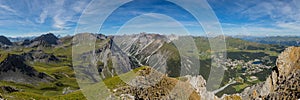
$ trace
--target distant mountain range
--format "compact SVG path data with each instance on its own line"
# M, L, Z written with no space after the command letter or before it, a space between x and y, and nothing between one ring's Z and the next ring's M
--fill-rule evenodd
M27 40L31 40L35 38L37 36L33 36L31 37L7 37L10 41L15 42L17 42Z
M258 36L247 36L240 35L236 36L232 36L232 37L237 38L239 38L246 41L259 43L266 44L282 45L285 46L300 46L300 36L262 36L264 37ZM7 39L8 39L12 42L18 42L28 40L32 40L38 36L33 36L31 37L7 37ZM61 38L61 36L56 36L57 38ZM0 38L2 38L1 36Z
M255 42L265 44L274 44L278 45L291 46L300 46L300 36L272 36L266 37L250 36L235 36L235 38L239 38L247 41Z

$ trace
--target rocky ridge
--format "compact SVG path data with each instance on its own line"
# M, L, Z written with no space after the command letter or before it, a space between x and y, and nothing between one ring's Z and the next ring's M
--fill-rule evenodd
M0 80L10 81L20 83L24 83L35 84L39 82L49 82L53 79L44 73L38 72L32 67L28 65L25 63L25 59L21 56L12 54L8 54L6 58L0 64Z
M59 60L57 57L52 54L48 54L41 50L31 50L31 51L27 53L23 53L22 55L24 58L25 59L28 61L41 62L47 63L52 62L58 62Z
M137 72L138 76L133 80L129 82L130 86L121 87L114 90L113 91L115 95L120 97L123 98L128 98L125 100L166 100L183 99L196 100L200 100L200 96L197 93L188 82L186 82L178 81L177 79L168 77L156 71L151 68L146 68ZM186 95L189 94L191 95Z

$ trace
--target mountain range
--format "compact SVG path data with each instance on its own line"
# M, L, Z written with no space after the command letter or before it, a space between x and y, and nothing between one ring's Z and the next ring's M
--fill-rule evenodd
M213 86L213 88L207 88L206 82L209 78L213 65L211 56L213 52L209 45L209 38L196 36L183 36L152 34L143 33L139 34L107 36L102 34L84 33L58 38L54 34L50 33L31 39L26 39L21 41L11 42L8 38L1 36L0 43L1 47L0 54L0 88L1 98L10 99L61 99L67 98L72 99L85 98L83 95L85 89L80 89L82 84L89 83L88 88L103 81L113 95L107 97L116 99L121 98L133 99L162 98L170 99L175 98L182 97L178 91L170 95L171 89L176 88L176 84L181 84L191 95L185 97L192 100L205 99L248 98L275 98L276 93L289 93L290 86L283 86L286 88L270 89L269 87L273 88L278 87L275 83L281 85L274 79L285 73L283 77L290 77L298 83L298 78L297 70L298 63L295 63L299 57L294 55L298 55L297 49L290 48L285 51L286 45L263 44L245 41L238 38L226 37L227 55L225 63L224 74L220 85ZM132 72L137 73L137 81L130 82L130 84L140 84L149 85L153 82L159 82L151 88L138 88L123 82L119 76L125 76ZM299 98L299 88L298 92L292 91L293 95L287 95L282 97L295 98ZM267 90L261 90L260 86L264 86ZM293 59L288 61L290 55ZM149 95L142 92L147 91ZM253 95L253 90L257 92ZM285 52L278 57L284 50ZM157 73L152 75L150 72ZM99 88L103 87L100 84ZM279 77L278 80L283 79ZM289 83L282 83L287 85ZM93 41L93 43L88 42Z

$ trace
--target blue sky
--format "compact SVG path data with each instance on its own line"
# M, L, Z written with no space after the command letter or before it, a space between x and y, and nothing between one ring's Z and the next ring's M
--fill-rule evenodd
M89 7L92 0L0 0L0 35L13 36L35 36L51 32L60 35L74 34L77 24L87 27L85 30L79 32L99 32L99 24L96 20L103 16L91 16L103 13L109 8L100 8L102 2L93 7ZM300 5L299 0L235 0L208 0L208 4L212 7L207 9L213 10L221 25L225 35L240 35L261 36L284 35L300 35ZM143 32L147 32L171 34L181 34L188 30L189 34L195 35L204 34L204 32L197 20L187 11L175 4L170 2L159 0L137 0L125 4L116 9L104 22L99 33L110 34L115 34L117 31L120 34L125 34ZM82 13L91 15L87 19L81 18ZM77 22L81 20L81 24Z

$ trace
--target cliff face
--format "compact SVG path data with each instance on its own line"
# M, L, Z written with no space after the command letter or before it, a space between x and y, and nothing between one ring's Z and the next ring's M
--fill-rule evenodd
M263 83L247 88L245 90L242 94L243 99L260 99L258 98L267 99L274 99L279 100L283 99L294 100L298 98L300 98L300 47L288 47L284 52L280 54L277 60L277 66L267 80Z
M287 48L284 52L280 54L277 60L277 67L279 72L277 73L281 76L289 76L289 75L297 72L298 70L299 72L300 66L300 47L289 47L291 48Z
M149 60L153 54L155 54L163 45L168 40L166 36L155 34L144 34L143 33L139 34L126 36L116 36L114 39L115 44L123 51L130 55L131 56L135 57L138 60L143 64L149 64Z

